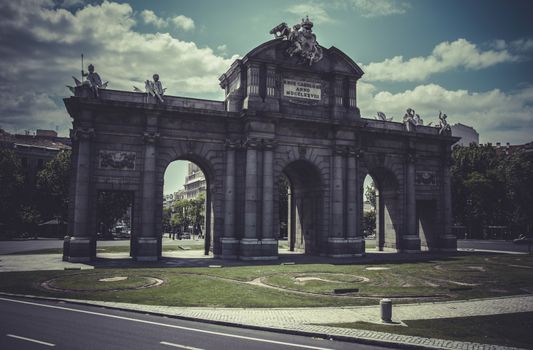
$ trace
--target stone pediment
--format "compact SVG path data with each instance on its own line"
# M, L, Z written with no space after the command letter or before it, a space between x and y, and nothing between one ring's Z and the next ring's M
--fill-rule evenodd
M323 57L320 61L315 62L310 65L303 61L297 56L291 56L286 52L290 46L290 42L282 39L273 39L258 46L252 50L241 60L243 63L250 60L254 61L269 62L285 67L305 71L325 73L341 73L355 77L360 78L364 73L360 67L348 56L340 50L333 46L328 49L321 46L323 53Z
M235 61L227 72L220 77L221 85L226 91L226 105L228 111L237 112L245 110L254 110L293 114L297 114L321 119L352 120L360 118L360 114L356 104L356 82L364 73L360 67L349 57L336 47L325 48L316 44L317 49L321 55L317 58L311 59L302 55L291 54L291 41L281 38L277 38L264 43L253 49L241 59Z

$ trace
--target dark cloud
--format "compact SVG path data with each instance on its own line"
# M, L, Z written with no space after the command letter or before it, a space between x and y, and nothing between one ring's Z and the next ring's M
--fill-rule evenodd
M46 125L58 125L65 135L71 123L60 99L70 94L64 85L73 85L72 75L79 77L81 68L80 54L85 53L85 66L92 62L104 80L110 80L110 88L129 90L136 84L142 86L142 82L157 71L171 95L195 95L199 97L222 97L222 92L218 85L218 76L228 68L232 61L216 54L209 48L200 48L193 42L185 42L166 33L142 33L135 31L136 15L130 5L104 1L100 4L82 6L82 1L47 1L26 0L18 2L0 2L0 63L3 67L0 73L0 91L3 99L11 102L0 106L0 127L15 129L29 129L42 128Z

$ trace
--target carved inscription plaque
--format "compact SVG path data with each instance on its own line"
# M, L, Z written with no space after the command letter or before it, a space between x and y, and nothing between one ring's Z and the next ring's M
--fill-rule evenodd
M319 83L298 80L288 79L283 79L283 96L291 98L300 98L309 100L320 101L321 99L321 84Z

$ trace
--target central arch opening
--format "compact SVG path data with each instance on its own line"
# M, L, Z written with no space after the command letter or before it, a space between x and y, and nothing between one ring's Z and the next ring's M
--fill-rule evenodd
M174 257L193 258L209 256L213 248L211 195L209 189L209 180L207 174L199 164L190 160L183 160L179 159L170 163L165 170L163 190L163 206L161 222L162 236L161 234L162 248L161 256L166 257Z
M288 250L292 252L298 252L313 255L320 254L320 234L322 226L322 221L321 212L323 193L320 175L316 168L308 162L303 160L298 160L291 163L284 168L279 180L280 188L280 232L282 236L286 233L288 241ZM285 189L287 196L282 195Z

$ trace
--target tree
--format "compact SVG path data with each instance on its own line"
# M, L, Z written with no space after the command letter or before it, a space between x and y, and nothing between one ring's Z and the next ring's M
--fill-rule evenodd
M279 212L280 230L279 234L281 238L288 237L288 194L290 185L287 177L283 175L279 179L278 189L279 197Z
M102 191L98 193L97 204L98 230L102 233L104 238L112 238L112 230L119 220L123 218L127 212L128 208L131 208L133 202L132 193L127 191Z
M376 212L375 210L371 210L367 212L364 212L363 219L363 226L362 224L363 232L364 236L366 237L376 233Z
M366 199L370 204L375 211L376 207L376 190L375 185L372 181L371 185L368 185L365 190L365 195Z
M19 213L21 206L21 200L20 193L23 188L24 180L21 163L14 151L0 147L0 224L5 227L0 228L1 234L7 238L7 232L15 230L16 224L19 218Z
M533 153L518 150L509 155L489 145L470 145L469 147L455 146L452 152L453 164L451 168L452 192L452 205L454 222L465 225L470 237L486 237L486 228L491 225L500 226L506 226L514 236L524 233L531 233L533 226Z
M65 150L58 153L54 159L46 163L45 167L37 174L37 182L38 198L40 203L39 207L41 214L44 218L59 217L63 220L66 220L67 216L69 193L69 185L71 169L71 150Z
M170 220L170 224L173 229L177 227L181 227L185 230L187 230L189 226L194 225L202 224L205 219L205 194L203 193L198 196L198 197L190 199L183 199L175 201L173 205L171 210L172 214Z

